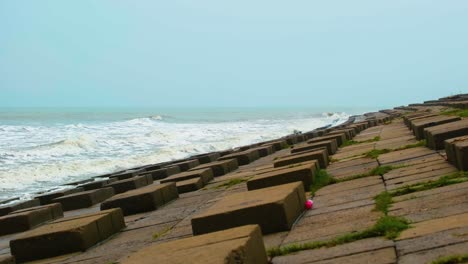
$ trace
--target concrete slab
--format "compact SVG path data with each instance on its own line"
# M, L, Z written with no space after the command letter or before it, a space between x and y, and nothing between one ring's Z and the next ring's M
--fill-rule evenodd
M457 228L466 227L468 226L468 213L464 213L441 218L415 223L412 228L406 230L401 233L397 240L402 240L409 239L426 235L433 233L438 232L444 231Z
M19 210L33 207L41 205L39 199L32 199L30 200L23 200L7 205L1 206L0 209L0 216L3 216L15 211Z
M202 168L204 169L193 170L175 174L160 181L161 183L174 182L184 181L190 179L196 178L200 178L202 179L204 184L208 183L209 181L213 180L213 173L211 169L212 168Z
M291 167L292 168L286 167L282 169L277 170L255 176L247 181L247 187L249 191L258 189L265 188L288 183L299 181L303 183L305 190L308 189L313 182L318 164L317 160L312 162L302 165Z
M448 139L463 136L468 135L468 119L464 119L462 120L453 122L441 125L431 127L424 129L425 137L427 141L427 145L429 148L437 150L444 149L444 141Z
M464 171L468 171L468 136L461 136L463 137L458 137L446 140L445 140L444 144L447 157L448 161L454 165L459 169Z
M152 174L153 180L158 180L163 179L167 177L180 172L180 170L178 166L171 166L151 171L146 172Z
M275 264L304 263L315 263L321 261L331 261L331 263L336 263L334 261L342 257L349 261L345 263L354 263L352 261L357 254L370 253L380 250L394 247L393 241L380 238L372 238L355 241L354 242L328 248L322 248L314 250L307 250L295 253L290 255L277 257L273 258L272 263ZM369 255L365 257L360 256L358 263L381 263L384 259L375 260L375 256ZM393 262L383 262L384 263L395 263L395 254L391 254L389 255L384 254L384 257L391 257L387 259L393 260Z
M325 149L320 149L318 150L314 150L305 152L301 152L286 156L280 158L274 161L274 166L275 168L287 166L292 165L298 163L305 162L313 160L317 160L319 163L321 169L323 169L327 167L329 162L328 157L327 150Z
M177 190L179 194L184 193L196 191L204 187L206 185L201 177L197 177L199 178L194 178L176 182L176 184Z
M207 168L211 168L214 177L216 177L224 175L228 173L237 169L238 169L238 166L237 159L226 159L228 160L224 160L212 162L200 165L190 170L197 170Z
M74 210L83 208L90 207L95 204L99 203L109 198L115 194L113 188L109 187L106 188L76 193L56 198L51 201L55 202L60 203L64 211Z
M178 166L180 171L183 172L195 167L201 164L199 162L197 159L192 159L194 160L190 160L176 163L170 164L173 166Z
M121 229L125 226L122 213L120 209L112 209L95 214L69 219L65 219L48 224L27 232L11 240L10 244L12 255L20 262L28 261L57 256L69 253L85 250L99 242L104 240Z
M31 229L43 223L59 218L63 216L62 208L60 204L55 203L49 205L34 207L13 212L5 216L0 217L0 236L10 234L26 231Z
M259 224L264 234L281 231L289 230L296 219L304 211L305 195L302 182L293 182L295 183L286 184L259 190L231 194L225 196L208 209L195 215L191 220L193 231L195 235L211 232L248 224Z
M237 159L238 165L246 165L258 159L259 155L258 150L253 149L249 149L244 151L230 154L223 156L217 160L222 160Z
M140 264L149 263L187 263L188 258L193 263L243 263L247 264L268 263L260 229L258 226L249 225L240 227L184 239L150 246L143 249L133 254L126 258L122 258L119 262L123 264L127 264L136 263Z
M88 183L81 185L77 186L83 188L84 191L96 190L97 189L103 188L107 185L113 182L117 181L117 179L116 178L113 178L105 180L100 180Z
M116 194L123 193L127 191L137 189L148 185L153 183L152 175L147 174L151 176L138 176L131 178L123 180L115 181L105 186L108 187L112 187L114 190Z
M62 190L44 193L39 195L34 198L39 199L41 205L44 205L49 204L54 202L52 200L58 197L59 197L72 194L75 193L84 191L85 190L81 187L77 187L77 188Z
M129 215L144 212L155 210L159 207L179 197L175 183L168 183L164 184L156 184L119 194L104 201L101 205L101 210L106 210L112 208L121 208L124 215Z
M339 133L341 134L327 135L314 138L313 138L307 141L309 144L318 142L326 140L330 140L334 139L337 141L338 147L342 145L346 140L346 136L345 133Z
M296 146L298 147L294 146L291 150L291 153L295 153L300 152L311 150L318 149L325 147L326 148L329 155L335 154L338 148L336 139L332 139L330 140L325 140L312 143L303 144Z
M425 139L424 138L424 128L426 128L444 124L460 120L460 117L448 116L432 116L434 117L429 117L420 119L410 122L412 128L417 140Z

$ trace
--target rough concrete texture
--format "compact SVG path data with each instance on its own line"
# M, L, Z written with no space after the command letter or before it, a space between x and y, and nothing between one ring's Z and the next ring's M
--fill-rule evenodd
M110 210L101 212L96 214L78 217L79 218L66 219L45 225L34 230L27 232L20 236L10 241L11 252L17 261L21 262L56 256L77 251L83 251L117 232L125 226L122 213L120 209L112 209Z
M300 181L288 184L281 185L274 187L266 188L245 193L237 193L226 196L209 208L193 217L191 221L194 234L202 234L248 224L259 224L263 233L268 233L289 230L296 219L303 211L305 199L303 184Z
M52 201L61 204L64 211L74 210L89 207L96 204L101 202L109 198L115 194L114 189L110 187L93 190L82 192L75 193L53 199Z
M154 210L166 203L178 198L178 192L175 183L166 183L164 184L154 184L149 186L134 190L114 196L108 199L101 204L101 210L104 210L112 208L121 208L124 215L128 215L150 211Z
M228 264L243 263L247 264L268 263L260 229L257 225L248 225L246 226L234 228L198 236L155 245L147 247L119 261L123 264L166 263L186 263L189 261L192 263L224 263Z
M313 160L317 160L319 162L319 166L323 169L327 167L329 162L328 159L328 154L326 149L321 149L317 150L314 150L310 151L300 152L286 156L280 158L274 161L274 166L275 168L279 167L288 166L299 163Z

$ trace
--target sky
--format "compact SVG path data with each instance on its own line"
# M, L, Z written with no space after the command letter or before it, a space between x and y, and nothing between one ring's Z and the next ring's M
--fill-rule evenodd
M112 0L48 1L0 0L0 107L291 107L364 106L391 107L428 100L459 93L468 93L468 1L399 0L385 1L313 1L240 0L232 1L207 0L187 1L126 1Z

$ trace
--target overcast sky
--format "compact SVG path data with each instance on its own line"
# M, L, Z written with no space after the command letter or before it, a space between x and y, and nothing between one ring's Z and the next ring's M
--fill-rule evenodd
M389 1L312 1L237 0L233 1L207 0L187 1L118 1L114 0L46 1L0 0L0 106L50 106L55 107L74 106L135 106L156 107L201 106L205 107L232 106L371 106L384 107L401 105L468 91L468 1L393 0Z

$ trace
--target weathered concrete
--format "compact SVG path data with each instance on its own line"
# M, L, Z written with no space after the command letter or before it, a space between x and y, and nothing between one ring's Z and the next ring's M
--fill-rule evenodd
M63 216L62 208L60 204L55 203L49 205L34 207L26 209L16 211L9 214L0 218L0 235L3 235L21 232L29 230L45 222L59 218Z
M237 159L238 165L245 165L250 163L258 159L259 157L259 155L258 150L253 149L249 149L249 150L234 153L223 156L220 158L218 159L220 160L224 160L233 159L233 158Z
M282 157L274 161L274 166L275 168L280 167L291 165L298 163L314 160L316 160L319 162L320 168L325 169L328 165L328 157L327 150L325 149L318 149L320 150L316 150L304 152L300 152L295 154Z
M459 169L464 171L468 171L468 136L461 136L463 137L458 137L446 140L444 143L448 161L454 165Z
M299 181L303 183L305 190L309 188L313 181L317 168L317 161L313 161L306 164L297 166L290 168L286 168L258 175L251 179L247 180L247 187L249 191L258 189L265 188L288 183Z
M303 184L300 182L293 183L242 193L237 193L225 196L208 209L194 216L191 221L194 235L197 235L249 224L259 224L263 233L268 233L289 230L296 219L302 212L304 208L305 198Z
M177 181L176 184L177 190L179 194L183 193L192 192L200 189L204 187L206 185L201 177L197 177L199 178L194 178L181 181Z
M102 188L111 183L117 181L117 179L115 178L109 178L111 179L104 180L100 180L84 184L78 186L84 189L84 191L88 191Z
M123 264L166 263L178 263L183 264L190 260L191 263L220 263L233 264L237 263L254 264L268 263L267 258L259 226L253 225L248 225L242 227L234 228L195 237L191 238L181 239L171 242L149 246L119 261Z
M444 148L444 141L451 138L468 135L468 119L464 119L459 121L458 121L436 126L431 127L424 129L425 137L427 141L427 145L429 148L439 150Z
M460 117L444 116L434 116L430 117L419 119L415 121L410 122L411 126L416 137L416 139L420 140L424 138L424 129L426 128L444 124L460 120Z
M95 214L82 216L75 218L65 219L48 224L31 231L25 233L15 238L10 241L11 253L20 262L33 260L57 256L78 251L83 251L117 232L125 226L121 209L112 209Z
M312 143L303 144L295 146L291 149L291 153L295 153L300 152L311 150L318 149L325 147L326 148L329 155L335 154L338 148L337 144L336 139L333 139L329 140L325 140Z
M343 133L339 134L327 135L324 136L313 138L307 141L307 143L314 143L326 140L330 140L335 139L337 142L338 146L340 146L346 141L346 137L345 133Z
M72 189L62 190L51 192L46 193L39 195L34 198L39 199L41 205L44 205L49 204L54 202L52 200L58 197L59 197L72 194L75 193L84 191L85 190L81 187L77 187Z
M207 168L211 168L213 173L213 176L216 177L224 175L232 171L237 169L238 167L237 159L227 159L225 160L217 161L204 164L198 166L190 170L197 170Z
M150 176L138 176L128 179L113 182L105 186L108 187L112 187L114 190L116 194L122 193L131 190L140 188L148 185L153 183L152 175Z
M171 166L167 167L155 170L149 171L147 173L151 174L153 178L153 180L158 180L163 179L167 177L180 172L180 170L178 166Z
M205 169L201 169L188 171L173 175L160 181L161 183L174 182L184 181L190 179L197 178L202 178L204 185L213 179L213 173L211 169L212 168L203 168Z
M165 183L167 184L152 185L117 195L108 199L101 204L101 210L104 210L112 208L121 208L124 215L129 215L144 212L155 210L159 207L179 197L175 183Z
M185 161L177 163L173 163L172 166L178 166L180 171L183 172L195 167L201 164L199 162L197 159L193 159L191 160Z
M15 211L19 210L33 207L38 206L40 205L40 201L37 199L30 199L32 200L27 200L16 202L12 204L6 205L0 207L0 216L3 216Z
M51 201L61 204L64 211L75 210L77 209L89 207L93 205L101 202L107 199L115 194L114 189L110 187L99 189L87 191L72 194L56 198Z

